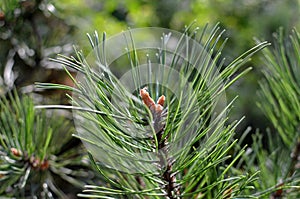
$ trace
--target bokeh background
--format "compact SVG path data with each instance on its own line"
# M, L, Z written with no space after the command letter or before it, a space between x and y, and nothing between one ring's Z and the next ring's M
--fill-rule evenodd
M227 58L227 63L256 44L254 38L261 40L273 41L273 34L282 26L287 34L295 27L299 30L300 22L299 0L108 0L0 0L0 95L3 95L15 87L19 88L23 92L36 92L43 96L36 99L42 104L68 103L65 97L65 93L61 91L45 91L37 89L34 85L35 82L46 82L71 84L61 66L51 62L48 58L55 58L58 53L68 56L74 54L73 45L88 53L90 48L86 33L100 32L106 32L108 37L130 28L156 26L180 31L195 20L201 29L207 22L211 27L218 23L221 28L226 30L222 39L229 38L222 55ZM258 53L248 65L253 67L253 70L233 85L227 94L228 101L238 94L231 116L232 121L246 115L246 117L237 130L241 133L249 126L254 130L258 128L264 131L270 124L256 105L257 99L258 82L261 78L261 69L262 65Z

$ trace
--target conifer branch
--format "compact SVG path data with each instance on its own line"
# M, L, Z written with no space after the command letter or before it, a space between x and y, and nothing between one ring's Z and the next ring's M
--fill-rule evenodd
M172 167L174 160L169 156L168 151L168 136L163 137L165 125L163 123L163 119L162 114L164 107L163 107L165 100L165 95L160 96L156 104L149 94L146 90L146 88L140 89L140 95L144 103L151 111L153 119L153 124L152 124L156 134L158 145L157 149L158 151L159 164L160 170L165 170L162 174L162 178L166 184L162 187L162 192L165 193L167 199L178 199L180 194L179 187L176 186L176 176L174 172L173 174Z
M75 80L76 90L72 98L75 115L75 121L78 125L76 137L80 138L90 151L92 162L108 184L103 186L87 185L81 197L114 198L130 197L147 198L163 198L170 199L204 197L210 198L240 195L255 178L256 173L247 175L236 175L230 170L234 163L242 155L243 149L227 166L228 154L234 145L232 141L234 130L239 122L234 122L227 126L227 120L225 116L231 105L217 107L220 98L224 99L224 91L236 80L246 73L244 72L232 79L232 77L253 54L269 44L263 42L241 55L219 73L217 63L224 63L219 61L221 49L216 49L222 33L216 25L205 40L201 35L199 42L189 37L189 32L195 33L200 29L189 26L182 35L175 32L166 34L165 30L155 29L153 36L162 35L159 46L154 48L155 54L146 55L147 64L142 64L139 51L140 46L134 42L135 36L139 37L141 30L125 32L118 40L118 47L110 40L100 42L97 33L94 38L89 37L94 53L92 57L86 58L81 51L76 51L77 58L60 57L55 61L78 71L80 76ZM116 77L110 69L111 59L117 52L111 52L111 47L126 49L130 70L124 74L126 82ZM139 43L143 45L153 43L147 41ZM212 56L214 51L218 52L216 56ZM149 58L154 55L155 61ZM149 35L146 30L144 37ZM149 86L149 91L144 86Z

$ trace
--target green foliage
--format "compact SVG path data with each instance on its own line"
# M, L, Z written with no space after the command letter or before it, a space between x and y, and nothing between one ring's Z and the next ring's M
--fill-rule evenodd
M269 130L266 136L268 140L267 143L269 149L265 149L266 146L263 143L263 136L259 133L253 135L253 142L252 146L247 149L248 153L243 157L246 166L243 168L251 172L255 172L259 171L258 180L254 183L255 191L251 192L251 195L256 196L259 198L269 197L270 198L299 198L299 184L300 180L299 169L300 168L296 169L295 159L291 155L291 149L285 148L283 143L279 136L273 136Z
M257 104L271 122L273 126L264 134L258 132L252 136L253 140L253 144L247 149L247 152L239 163L237 167L252 172L260 171L258 181L254 183L256 191L251 193L258 197L281 198L299 198L299 188L300 176L299 172L300 142L300 130L299 132L300 120L299 91L300 79L297 75L300 69L300 38L297 30L293 30L288 40L284 38L283 29L279 29L278 33L274 34L275 38L273 48L267 48L263 50L263 62L265 67L263 69L264 78L260 83L261 88Z
M264 65L265 63L264 73L265 79L260 83L261 89L259 96L260 100L258 104L268 118L273 123L274 131L280 136L275 140L270 132L267 137L270 141L269 145L271 153L274 153L274 157L280 157L271 161L274 166L273 176L278 183L289 186L282 194L291 197L300 197L299 192L300 186L299 188L300 174L299 176L300 139L300 79L297 75L300 71L300 34L295 28L287 41L284 37L283 30L281 28L275 36L274 46L272 50L266 49L264 52ZM276 165L280 165L280 168L276 168Z
M106 64L105 55L105 34L101 43L96 33L94 38L89 37L95 54L95 61L91 63L85 57L81 51L77 51L77 58L59 57L55 61L78 71L83 78L74 82L76 86L73 91L75 99L73 95L74 110L78 110L81 120L87 121L78 126L81 131L76 137L80 138L90 146L92 160L95 167L108 183L104 186L87 185L85 192L79 196L86 197L109 198L124 198L128 197L145 198L159 198L163 196L167 198L225 198L242 196L245 190L252 189L251 183L256 180L256 172L251 174L247 173L236 175L232 172L233 164L243 155L244 149L240 150L236 156L232 157L227 155L236 143L233 139L234 131L238 122L225 125L227 118L223 116L229 109L230 105L215 112L216 101L229 86L247 71L242 72L234 78L231 78L253 54L268 45L266 42L259 44L236 59L219 73L213 69L218 62L220 68L224 62L220 60L221 49L216 49L217 44L221 42L221 46L225 45L219 40L222 33L216 26L208 34L204 29L198 42L205 46L199 54L203 56L198 60L202 60L199 75L189 64L194 57L193 50L186 52L188 59L182 63L178 61L179 47L173 55L173 61L170 67L175 69L189 81L193 88L193 92L183 96L184 90L179 82L180 95L176 96L156 84L148 85L150 96L156 99L163 93L166 97L166 117L164 129L161 135L155 130L155 125L147 129L148 124L155 124L151 111L144 106L136 92L130 94ZM151 151L158 153L161 145L173 148L166 143L181 143L193 125L195 128L192 135L193 139L181 146L174 159L168 156L168 150L163 153L167 163L159 165L153 172L124 173L113 168L108 169L96 153L107 145L117 145L124 156L132 159L132 167L149 169L154 163L141 162L137 161L135 155L137 151L142 154ZM132 70L132 79L139 81L138 65L140 59L138 51L134 47L134 38L131 38L127 53ZM151 132L152 138L147 140L134 138L130 134L130 129L125 128L128 122L143 133ZM159 63L163 65L167 62L164 58L164 47L161 47L158 56ZM122 158L114 159L113 152L109 152L109 156L103 156L121 164ZM184 35L189 36L189 32L196 33L198 28L187 27ZM39 84L43 88L54 88L52 84ZM112 103L113 98L121 99L120 103ZM184 103L188 104L186 110L180 110ZM159 69L161 75L165 69ZM180 41L186 42L183 36ZM196 117L188 117L195 113ZM214 57L212 52L218 52ZM182 45L179 41L178 47ZM168 84L168 79L164 79ZM212 81L211 85L207 81ZM98 74L99 69L102 73Z
M234 59L235 55L245 51L251 47L254 37L269 41L272 39L272 33L276 31L278 27L282 27L287 31L295 27L299 27L300 22L299 7L299 0L281 1L283 0L267 0L263 1L259 0L187 0L189 1L166 0L162 1L150 0L114 0L106 1L90 0L83 5L76 1L70 5L69 1L65 1L64 7L64 11L74 17L68 17L68 19L72 18L73 24L79 24L80 28L80 36L95 29L98 30L104 30L110 35L125 30L128 26L132 28L147 27L164 27L182 31L185 25L196 19L199 24L204 24L208 22L212 24L219 22L221 27L226 30L223 36L232 38L227 42L226 47L222 53L226 59L224 66ZM256 92L259 88L258 81L261 77L259 68L260 63L255 55L249 65L254 66L254 72L247 74L247 78L239 79L227 92L228 98L233 99L237 94L239 97L235 103L235 109L232 110L230 120L237 120L245 115L248 115L239 126L237 130L241 134L249 126L256 128L265 128L269 125L268 121L257 107L252 94ZM89 48L87 43L80 37L76 41L86 53ZM117 17L116 13L121 13L122 18ZM57 5L64 3L57 3Z
M265 67L263 71L265 77L261 84L260 100L259 107L262 109L277 131L285 144L289 147L294 146L298 141L300 134L300 98L299 100L300 92L300 79L297 74L299 74L300 70L300 34L294 29L289 41L284 41L283 36L283 31L281 28L279 34L275 34L276 42L273 51L269 50L264 50L264 59Z
M74 147L68 150L66 147L71 140L71 133L72 127L69 121L53 112L46 112L34 108L33 100L28 96L23 96L19 97L15 91L13 94L8 94L8 97L2 97L0 101L0 174L0 195L22 198L30 198L34 197L43 198L52 198L56 197L65 198L68 192L67 187L77 188L79 190L90 177L87 161L86 159L84 163L84 151L79 147ZM64 187L60 188L63 183ZM78 167L76 170L72 169Z

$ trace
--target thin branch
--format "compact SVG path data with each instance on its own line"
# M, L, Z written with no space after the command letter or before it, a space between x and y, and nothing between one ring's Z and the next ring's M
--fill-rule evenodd
M173 158L169 157L168 150L168 136L163 136L165 131L165 125L162 123L163 119L162 115L163 113L165 98L163 94L159 99L156 104L152 98L149 95L145 88L140 90L140 94L144 103L150 110L152 114L153 118L153 124L152 124L156 134L158 144L157 148L158 152L159 164L158 166L162 169L166 168L162 175L163 180L167 183L163 187L162 191L165 195L166 199L179 199L180 192L179 188L176 184L176 174L172 171L172 167L174 163Z

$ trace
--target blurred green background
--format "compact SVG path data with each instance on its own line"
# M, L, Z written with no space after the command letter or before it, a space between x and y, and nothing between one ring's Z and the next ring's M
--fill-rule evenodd
M100 33L105 31L109 37L129 28L156 26L182 31L184 27L194 21L202 28L207 22L212 26L219 22L221 28L227 29L222 38L230 37L222 55L229 61L245 51L255 45L254 37L260 40L274 41L272 35L282 26L287 34L295 26L299 31L300 23L299 0L111 0L107 1L102 0L1 0L0 5L0 94L3 95L14 87L20 88L24 92L40 92L44 97L40 99L39 103L67 103L64 92L58 91L42 91L34 88L34 82L48 82L70 84L70 80L66 77L65 72L61 71L61 66L48 60L54 57L59 53L67 56L73 54L73 44L88 53L90 48L86 33L92 33L96 30ZM240 126L238 130L242 133L247 126L252 126L254 130L258 128L263 130L270 125L256 105L257 97L258 81L261 77L261 64L258 54L248 66L253 66L253 70L231 87L227 94L228 100L238 95L231 117L232 121L246 115L246 118Z

